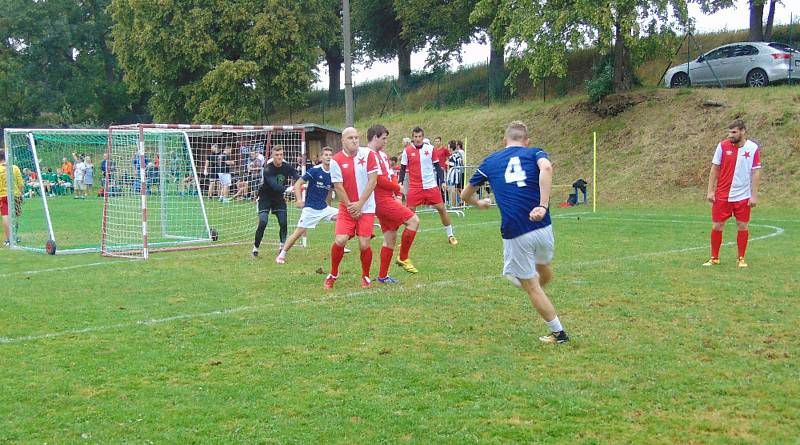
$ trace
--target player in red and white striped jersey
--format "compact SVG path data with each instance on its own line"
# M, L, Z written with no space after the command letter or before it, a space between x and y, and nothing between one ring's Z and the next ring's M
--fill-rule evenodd
M401 157L401 170L399 175L401 184L408 172L409 187L406 199L408 207L413 211L420 205L430 205L436 209L447 234L449 243L453 246L458 244L453 232L453 228L449 216L446 211L440 190L440 185L445 190L444 172L434 154L434 147L424 141L424 129L417 127L412 130L412 143L404 148Z
M737 225L738 267L747 267L744 257L749 236L748 227L752 207L757 206L761 166L760 155L761 149L756 143L747 139L745 122L737 118L728 126L729 136L719 143L714 154L709 179L707 198L712 205L711 257L703 266L710 266L720 264L719 254L725 222L733 215L736 219Z
M418 272L409 259L409 251L419 226L420 220L418 216L401 202L400 184L392 179L396 174L392 168L387 155L383 150L386 145L389 133L385 126L377 124L369 128L367 134L369 148L376 153L380 170L375 191L376 213L380 223L384 238L380 256L380 265L377 280L382 284L398 282L388 274L396 242L398 228L402 225L406 226L401 238L400 253L398 257L398 262L409 274Z
M335 239L331 249L331 271L324 283L324 288L331 289L338 277L338 268L345 252L345 247L348 240L356 236L359 240L360 256L362 268L362 287L367 288L371 286L370 273L372 254L370 242L374 229L375 204L374 193L379 169L375 153L365 147L360 147L358 131L354 128L348 127L342 133L342 150L334 155L330 164L331 180L334 186L339 203L339 215L336 222Z

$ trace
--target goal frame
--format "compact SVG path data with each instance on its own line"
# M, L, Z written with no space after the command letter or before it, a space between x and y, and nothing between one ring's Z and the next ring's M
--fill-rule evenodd
M13 134L22 134L27 141L33 157L35 172L39 178L37 190L42 201L43 211L49 239L58 245L57 232L55 231L49 206L49 198L45 192L42 176L42 172L35 134L69 134L92 133L100 135L106 132L106 128L4 128L3 133L7 168L15 164L14 145L9 137ZM16 223L17 216L12 205L18 197L14 194L13 183L13 167L7 170L7 184L9 207L9 222L11 230L9 242L12 249L43 253L47 253L47 246L36 247L21 245L16 242L18 236ZM67 248L59 248L55 254L61 255L98 252L101 248L97 247Z
M136 255L135 258L148 259L151 252L201 249L243 244L240 242L234 242L196 245L204 241L214 241L203 199L189 135L190 131L231 131L236 132L259 131L270 133L265 146L266 151L271 147L272 132L279 131L293 131L299 133L301 155L306 156L306 144L305 125L230 125L208 124L139 124L109 126L108 131L108 145L107 150L108 158L112 160L113 140L113 131L134 131L138 132L137 145L140 166L144 166L145 158L145 134L148 130L157 131L180 132L184 138L192 166L193 186L197 192L202 210L205 225L209 240L196 240L194 244L190 243L182 244L177 243L167 246L152 245L149 241L147 189L144 185L146 181L144 168L139 168L139 174L141 202L141 232L142 242L141 255ZM109 194L106 192L104 199L103 218L101 230L101 246L100 251L102 256L127 256L127 255L109 251L107 243L108 204ZM110 169L107 169L105 179L108 184ZM305 174L305 166L303 166L300 175ZM162 194L161 206L164 206Z

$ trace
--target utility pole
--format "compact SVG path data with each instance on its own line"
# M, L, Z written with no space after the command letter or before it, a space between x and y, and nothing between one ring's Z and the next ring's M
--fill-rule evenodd
M345 100L346 126L350 127L354 126L354 119L352 79L351 35L350 24L350 5L349 0L343 0L343 46L345 70Z

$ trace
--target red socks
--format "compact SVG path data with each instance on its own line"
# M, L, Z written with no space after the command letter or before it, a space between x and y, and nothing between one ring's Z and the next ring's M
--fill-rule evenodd
M744 257L749 237L749 230L744 230L742 231L738 231L737 236L738 257Z
M722 237L723 231L717 231L712 229L711 234L711 256L714 258L719 258L719 253L722 242Z
M744 257L745 255L749 237L749 230L737 231L737 237L738 257ZM719 258L719 253L722 242L722 231L711 230L711 236L712 258Z
M385 278L388 274L393 255L394 249L389 248L383 245L380 252L380 264L378 278Z
M373 253L371 248L367 248L366 250L361 250L360 255L361 262L362 268L362 277L370 277L370 271Z
M403 261L407 260L409 257L409 252L414 239L417 232L413 230L406 228L403 232L401 237L401 241L399 259Z
M344 255L344 246L339 246L334 242L331 249L331 273L334 277L338 277L339 271L339 266Z

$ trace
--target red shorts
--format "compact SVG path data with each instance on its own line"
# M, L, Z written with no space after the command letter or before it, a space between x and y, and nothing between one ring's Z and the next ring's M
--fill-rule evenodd
M364 237L372 237L374 230L374 219L375 215L372 213L364 213L358 219L354 219L345 208L340 207L340 210L336 222L336 227L335 231L336 235L347 235L351 238L355 236Z
M7 196L5 196L0 198L0 216L8 216L9 214L8 200Z
M422 205L428 205L432 206L438 204L442 204L443 201L440 188L436 187L437 188L423 189L409 189L407 196L407 206L410 208L415 208Z
M389 198L387 199L376 203L376 215L379 221L382 232L395 231L404 223L414 216L415 213L394 199Z
M751 213L751 208L749 205L749 199L733 202L717 200L716 199L712 206L712 222L724 222L732 216L735 216L736 221L743 222L749 222Z

